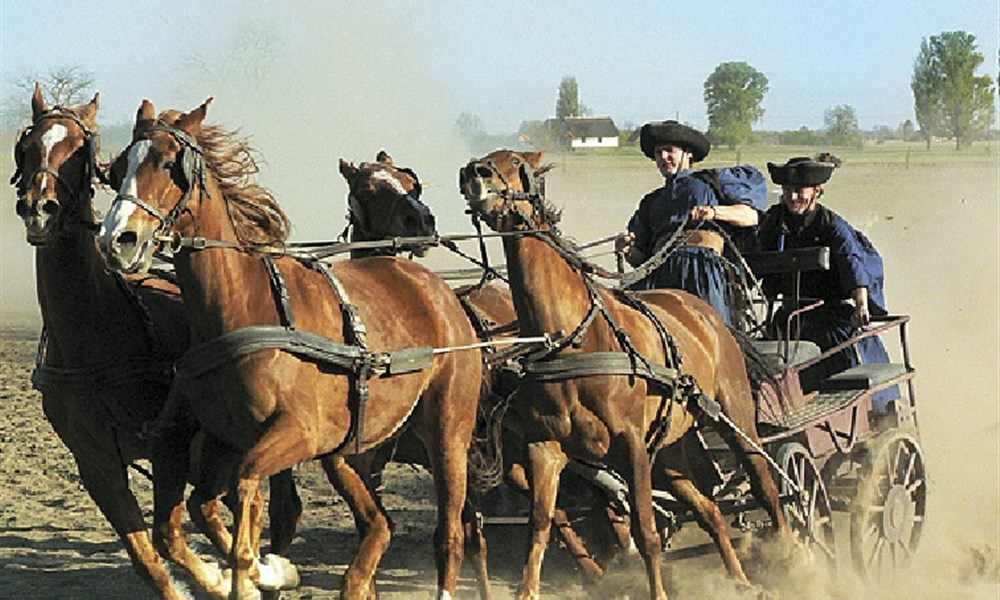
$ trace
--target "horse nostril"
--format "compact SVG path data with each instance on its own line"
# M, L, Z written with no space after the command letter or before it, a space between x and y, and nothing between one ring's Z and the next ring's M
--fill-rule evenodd
M58 212L60 207L59 202L53 199L46 199L42 204L42 212L48 216L53 216Z
M480 177L484 178L488 178L491 176L491 172L489 168L485 166L477 166L475 169L476 174Z
M129 231L125 231L120 234L116 239L117 244L121 247L131 246L136 244L137 240L137 236L135 232Z
M23 219L29 215L30 209L28 202L22 199L17 200L15 208L17 215Z

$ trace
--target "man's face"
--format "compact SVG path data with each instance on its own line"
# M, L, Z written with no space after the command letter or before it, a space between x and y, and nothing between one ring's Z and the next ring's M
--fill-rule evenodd
M690 154L680 147L672 145L661 145L654 148L654 155L657 166L661 174L665 177L670 177L676 175L679 170L688 167L689 163Z
M809 214L816 208L816 204L820 194L818 186L799 187L784 185L782 188L782 199L788 210L794 214L801 215Z

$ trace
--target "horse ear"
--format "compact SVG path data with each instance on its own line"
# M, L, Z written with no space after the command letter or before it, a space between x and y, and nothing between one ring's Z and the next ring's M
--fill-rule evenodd
M36 82L34 91L31 102L32 106L32 112L33 120L37 119L42 114L50 110L50 108L44 97L41 84Z
M544 155L544 151L539 151L535 152L524 152L523 155L526 160L533 168L537 169L541 166L541 162Z
M155 109L152 103L148 100L144 98L137 112L136 118L136 122L147 121L151 121L155 120Z
M347 161L341 158L339 162L339 170L342 176L349 182L353 180L358 170L353 163Z
M384 150L380 150L376 157L376 162L386 163L390 165L394 164L393 158Z
M188 113L183 115L177 120L176 127L189 134L195 135L199 132L202 123L207 113L207 109L213 100L213 97L209 97L202 105Z
M85 123L92 127L96 125L96 117L99 107L99 93L95 93L93 99L81 109L80 116Z

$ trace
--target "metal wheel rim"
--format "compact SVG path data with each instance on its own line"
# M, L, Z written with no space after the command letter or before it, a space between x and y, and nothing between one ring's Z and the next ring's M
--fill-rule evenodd
M795 499L783 503L783 513L790 527L807 546L817 551L831 563L836 565L836 545L832 510L826 489L809 451L801 444L794 442L783 445L779 450L777 461L801 491L797 494L788 480L779 477L779 490L782 496L791 494Z
M890 581L910 564L917 547L922 530L926 507L926 476L920 446L911 435L890 431L873 450L871 463L857 495L851 513L851 538L852 554L855 566L866 578L878 581Z

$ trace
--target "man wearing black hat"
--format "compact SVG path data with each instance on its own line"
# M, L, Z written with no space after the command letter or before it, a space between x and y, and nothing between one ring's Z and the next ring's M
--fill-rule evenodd
M868 325L872 315L885 315L883 262L873 244L842 217L818 202L836 165L796 156L782 165L767 164L773 183L782 187L781 202L769 209L762 220L758 233L761 250L778 251L825 246L830 248L831 266L830 270L802 272L798 293L804 298L824 300L822 307L804 313L801 320L800 339L812 341L824 350L846 341L859 329ZM859 364L854 349L848 348L804 372L804 387L820 381L829 375ZM772 299L780 294L785 298L794 297L794 277L784 274L771 274L763 277L764 293ZM881 338L873 336L863 339L857 346L864 364L890 362ZM887 403L899 397L898 390L892 388L875 394L873 401L876 410L884 411ZM775 334L787 320L789 312L797 307L783 306L775 315L772 329Z
M647 261L668 243L680 245L666 256L662 264L636 288L673 288L685 290L707 300L730 326L737 322L734 303L722 257L725 239L717 230L732 232L733 228L754 227L758 221L758 211L749 204L718 197L710 184L700 178L692 176L691 165L704 159L710 151L710 142L700 131L675 121L645 123L640 132L640 146L644 154L654 161L665 180L665 184L642 198L617 246L631 265L638 266ZM688 222L697 226L686 229L679 237L678 230Z

